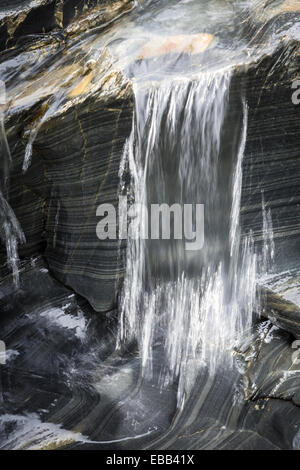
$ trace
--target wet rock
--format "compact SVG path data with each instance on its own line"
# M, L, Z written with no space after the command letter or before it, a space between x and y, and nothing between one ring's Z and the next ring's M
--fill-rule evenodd
M198 34L196 35L180 35L167 37L156 37L151 40L144 45L141 50L138 59L143 59L158 55L161 55L171 53L180 53L199 54L205 51L209 46L213 40L213 36L210 34Z
M11 37L9 45L22 33L22 39L15 50L6 51L0 66L8 91L5 127L12 160L8 200L25 233L26 243L20 250L21 257L26 258L38 253L44 257L20 265L20 291L16 290L6 266L1 268L0 301L1 338L7 343L9 361L4 367L0 366L1 390L0 446L6 448L73 448L122 449L126 448L183 449L299 449L299 369L294 341L299 334L299 307L269 284L265 291L264 313L270 320L256 324L254 334L242 339L235 355L238 367L211 375L206 366L188 362L187 373L193 373L193 386L181 412L177 407L178 384L172 383L163 391L157 386L162 356L159 343L153 353L153 381L141 380L139 356L127 350L124 358L115 351L116 330L115 307L124 269L121 256L125 246L114 240L98 240L96 233L96 209L101 202L117 205L120 160L125 142L131 130L134 107L132 85L127 66L120 68L109 47L86 36L78 38L88 23L99 25L98 9L76 10L76 2L59 2L62 7L49 27L49 32L62 30L69 41L53 34L44 35L34 42L27 30L25 17ZM271 212L276 250L286 264L296 258L299 248L299 157L298 109L291 100L291 83L297 77L299 62L299 42L288 36L277 48L234 68L231 80L227 134L239 111L242 94L249 106L248 131L244 163L241 218L244 234L251 230L257 246L264 242L262 199ZM172 36L165 43L155 40L144 46L142 63L153 64L153 56L180 55L187 65L201 52L214 56L213 48L203 52L210 39L209 34L190 37L183 35ZM3 246L2 262L6 261L6 250ZM11 63L17 60L17 69Z
M47 240L47 248L45 254L52 272L67 285L88 299L93 307L98 311L105 311L113 309L116 303L116 287L124 269L120 263L119 240L98 240L96 233L96 227L99 220L96 216L97 207L104 203L111 203L117 208L119 180L119 165L123 147L131 129L132 115L132 100L131 89L126 80L115 84L116 88L111 98L103 99L93 96L80 105L55 118L46 125L40 133L36 141L37 154L42 155L48 180L51 186L50 204L45 229Z
M272 323L289 332L296 338L300 338L300 307L288 301L281 296L269 290L264 290L264 314L270 319Z
M299 43L295 41L286 41L274 55L269 57L265 56L255 65L251 64L243 74L243 84L241 88L245 94L249 110L247 139L243 167L243 186L241 208L241 223L245 234L251 230L258 247L264 242L262 200L264 199L266 207L270 212L273 228L276 263L287 268L297 264L297 257L300 252L299 235L299 204L300 196L299 189L300 167L298 158L300 145L297 123L299 107L292 102L292 84L297 76L299 64Z
M151 381L141 379L138 355L127 352L123 358L114 351L116 320L95 315L85 301L54 279L41 257L22 264L20 271L20 290L16 290L9 273L0 281L0 314L1 337L6 343L6 364L0 366L1 399L0 404L0 448L5 449L103 449L109 450L140 449L298 449L300 422L299 395L299 366L293 360L293 351L290 335L273 326L270 322L259 322L253 336L243 338L236 354L240 369L221 371L215 377L210 375L206 367L197 367L197 363L189 363L188 371L197 371L195 385L182 411L176 408L176 384L171 384L163 390ZM160 371L161 354L158 344L153 356L154 376Z
M290 333L295 338L300 338L300 304L299 277L299 270L290 270L281 273L271 274L263 281L263 286L260 286L260 294L262 306L262 315L269 319L273 324Z
M31 1L16 0L12 3L8 1L6 5L1 5L2 11L0 22L0 51L31 40L32 41L36 40L35 35L46 35L51 33L55 33L64 36L78 34L94 27L103 26L124 13L130 11L134 3L133 0L116 0L110 1L88 0L39 0L35 2Z
M265 399L265 406L269 400L282 400L289 401L298 407L299 405L299 381L300 375L298 344L289 333L280 328L275 326L268 320L257 324L251 343L243 350L239 352L245 362L245 370L243 374L243 382L245 389L246 399L255 402L261 399Z
M68 285L72 285L81 294L88 297L97 310L104 311L111 310L115 305L117 292L115 288L123 269L119 264L119 245L117 241L99 242L96 233L96 209L100 203L109 202L116 204L119 183L118 170L123 147L131 129L132 113L132 94L130 81L114 67L111 59L104 49L97 61L83 54L79 63L70 63L70 56L58 63L54 74L42 66L37 68L37 78L30 77L24 89L18 82L12 89L13 100L7 113L6 127L9 146L13 151L13 160L10 172L10 190L9 199L22 226L26 239L26 245L20 248L20 257L29 256L47 250L46 257L54 273ZM51 60L56 51L55 46L48 51L44 60ZM91 284L82 282L86 275ZM99 290L99 279L104 283ZM70 245L66 252L64 247L66 243ZM3 262L6 255L3 247ZM83 254L86 262L81 258Z

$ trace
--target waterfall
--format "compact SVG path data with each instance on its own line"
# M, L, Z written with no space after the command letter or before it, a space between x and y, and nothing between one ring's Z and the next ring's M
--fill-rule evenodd
M202 74L194 80L179 79L146 85L134 83L135 103L135 113L131 134L125 146L121 167L121 177L128 171L131 178L127 195L136 208L129 225L131 236L127 242L126 271L120 305L119 346L136 339L141 357L143 376L152 379L158 356L160 383L166 386L170 381L178 380L178 400L182 400L194 370L198 367L206 367L211 375L219 368L225 369L233 366L232 348L236 339L251 325L255 302L256 262L251 236L241 239L239 220L242 180L242 166L247 130L247 105L242 103L241 119L237 118L235 129L229 137L231 144L226 148L225 126L231 78L229 71ZM202 250L187 251L184 240L151 240L141 236L147 222L143 208L155 203L204 204L204 219L205 241Z

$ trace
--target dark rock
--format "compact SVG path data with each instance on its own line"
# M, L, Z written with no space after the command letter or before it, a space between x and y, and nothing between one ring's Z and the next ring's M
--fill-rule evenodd
M291 302L287 300L283 297L275 293L268 289L262 288L263 310L263 315L267 317L273 324L292 334L296 338L300 338L300 307Z
M71 100L67 100L64 110L57 112L43 124L33 145L32 162L24 176L22 171L25 149L20 137L26 129L36 125L32 120L32 114L41 113L41 109L35 103L25 111L12 110L7 126L10 147L14 149L10 200L25 233L27 244L21 251L22 256L43 251L47 242L46 254L51 270L56 276L83 296L87 297L97 311L105 311L113 308L116 300L118 281L122 276L123 268L118 259L118 241L99 241L96 237L96 207L103 202L117 202L119 180L118 171L123 145L131 130L132 110L132 91L130 83L122 74L113 71L107 91L101 85L95 88L93 75L89 86L79 81ZM244 164L241 221L245 233L251 230L258 245L262 243L262 191L267 206L271 209L276 250L278 262L292 260L300 252L299 237L300 165L298 156L300 144L298 132L298 107L291 102L291 83L297 72L299 45L294 42L289 42L278 49L272 57L265 57L256 64L237 68L232 80L230 93L233 113L239 102L241 94L245 94L249 109L248 132ZM83 73L80 63L74 70ZM46 103L48 98L41 95L41 99ZM85 86L87 91L82 93Z
M19 0L1 5L3 14L0 21L0 51L21 44L28 39L33 42L36 41L36 35L46 35L53 32L59 32L63 35L78 34L85 31L87 27L91 28L105 25L121 14L130 10L134 4L133 0L115 0L111 1L87 0L40 0L36 2ZM68 31L64 30L68 27Z
M125 141L131 131L132 113L132 104L131 89L126 81L115 90L119 95L103 100L94 96L46 124L36 140L35 149L37 155L42 156L47 177L52 191L45 230L47 238L47 248L45 254L52 272L67 285L88 299L92 306L98 311L106 311L114 308L116 301L116 285L123 273L124 268L119 262L119 240L100 241L96 234L96 227L99 220L96 216L96 211L99 204L110 203L117 207L118 197L120 159Z
M240 369L221 371L215 376L210 376L205 366L197 369L196 382L181 411L176 408L176 383L163 390L155 385L161 362L159 346L154 353L154 381L141 380L138 356L127 353L124 358L114 353L116 324L115 319L95 316L85 301L54 279L40 257L20 267L20 291L15 291L10 273L1 281L0 316L1 335L7 346L7 363L0 366L1 399L0 404L0 448L5 449L104 449L108 450L141 449L244 449L298 449L300 422L299 393L299 368L293 359L292 337L268 322L259 322L253 336L243 338L235 356ZM186 373L195 371L195 364L190 363Z
M172 382L162 390L159 384L163 354L161 344L156 344L153 353L153 377L151 381L141 376L141 361L133 343L122 354L115 350L117 322L115 307L124 269L118 241L99 241L96 236L96 209L99 204L109 202L116 206L119 182L118 171L124 144L131 130L133 111L133 88L128 75L136 70L135 57L120 70L109 47L100 47L86 26L103 28L133 5L130 1L106 3L67 0L55 2L48 0L28 9L29 2L14 2L15 13L2 17L0 28L2 52L0 68L8 93L5 127L12 156L8 200L26 235L26 244L20 248L21 259L32 258L20 264L20 290L16 289L7 266L2 266L0 284L0 316L1 338L6 343L9 361L0 367L0 448L140 449L298 449L300 445L299 370L294 340L299 334L300 308L271 286L264 287L264 314L271 320L256 323L253 331L241 339L235 354L237 367L227 370L219 368L213 376L205 365L187 361L186 380L192 384L182 409L177 406L178 383ZM245 96L249 109L247 144L245 153L241 216L244 234L251 230L258 247L264 240L262 217L262 191L267 208L271 209L278 264L287 267L295 262L299 253L299 179L300 175L298 118L299 108L292 103L291 83L297 77L299 65L299 42L287 36L278 46L234 69L231 83L228 124L239 111L241 94ZM256 31L255 42L261 45L274 24L283 27L290 2L283 1L258 10L258 21L253 16L240 36ZM154 61L140 63L142 71L151 71ZM191 58L186 55L176 65L190 64ZM6 262L6 251L3 245L1 262ZM166 58L156 63L157 71ZM207 51L213 61L215 52Z

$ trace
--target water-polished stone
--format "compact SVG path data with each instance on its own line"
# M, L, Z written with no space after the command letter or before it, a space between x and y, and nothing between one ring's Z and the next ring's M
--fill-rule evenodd
M7 449L33 448L104 449L300 449L299 370L296 339L300 333L300 309L296 298L286 297L282 281L267 282L263 288L261 318L240 341L235 351L235 365L231 370L218 369L214 376L200 360L188 361L185 380L192 385L181 410L177 403L178 385L176 381L161 389L159 382L164 347L158 342L153 352L153 378L149 381L142 374L140 353L134 344L127 344L122 352L115 349L118 321L116 308L124 271L123 257L125 245L115 240L98 240L96 209L101 202L117 205L120 159L134 119L134 80L159 81L163 70L171 76L184 68L191 73L205 72L228 56L232 73L225 133L233 138L232 123L240 113L241 96L248 104L248 124L243 173L241 222L244 234L251 231L258 250L265 240L262 202L271 213L277 270L291 270L297 266L300 252L299 186L300 172L299 106L293 102L291 84L299 75L299 38L296 31L299 7L293 0L257 2L257 9L243 11L240 22L221 27L219 36L201 31L166 33L158 48L149 31L133 39L125 36L135 22L141 27L148 9L126 0L107 3L67 1L16 2L0 19L0 76L8 88L4 124L12 158L7 198L25 234L26 242L20 248L20 288L16 288L6 262L6 246L1 246L0 313L1 340L6 344L6 365L0 365L0 447ZM243 45L235 56L237 43Z

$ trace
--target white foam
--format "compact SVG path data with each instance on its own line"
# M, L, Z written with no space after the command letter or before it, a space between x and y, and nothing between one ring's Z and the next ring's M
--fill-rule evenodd
M46 319L53 324L59 327L70 330L75 330L75 336L82 340L85 338L87 327L87 322L84 316L82 311L78 310L78 315L76 316L69 314L64 311L67 307L66 305L62 308L51 308L41 313L40 316Z

